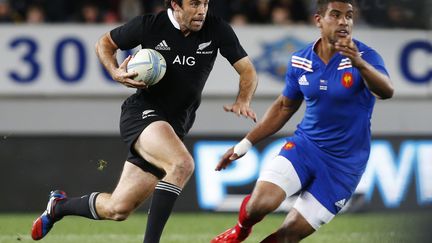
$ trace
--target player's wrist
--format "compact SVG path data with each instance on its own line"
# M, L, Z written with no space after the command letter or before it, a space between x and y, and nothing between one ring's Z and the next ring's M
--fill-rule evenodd
M243 138L239 143L234 146L233 152L239 156L241 156L247 153L250 148L252 147L252 143L246 138Z
M361 71L367 70L368 68L368 64L365 60L360 57L356 58L358 59L355 64L355 67Z

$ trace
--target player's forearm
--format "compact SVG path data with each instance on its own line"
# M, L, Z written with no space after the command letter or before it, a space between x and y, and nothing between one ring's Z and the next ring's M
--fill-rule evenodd
M118 67L118 63L116 57L116 52L118 48L113 43L109 36L108 37L109 33L107 33L99 39L99 40L96 44L95 48L96 54L99 60L106 69L110 74L112 76L114 76L114 72Z
M257 124L255 128L247 134L246 138L253 144L255 144L264 139L272 135L281 129L289 120L298 109L301 105L301 101L298 101L287 104L284 103L282 97L279 97L270 107L266 112L262 120Z
M392 97L394 92L394 89L391 81L389 77L375 69L374 67L365 61L363 61L362 64L357 67L366 83L366 84L370 91L382 99L387 99Z
M257 85L257 77L256 73L254 69L246 71L241 75L240 74L239 92L236 100L239 102L244 103L250 104L251 101L256 89Z
M239 79L239 91L237 96L236 101L240 103L250 104L251 101L256 89L258 81L257 74L255 69L250 59L246 56L233 64L233 66L240 76Z

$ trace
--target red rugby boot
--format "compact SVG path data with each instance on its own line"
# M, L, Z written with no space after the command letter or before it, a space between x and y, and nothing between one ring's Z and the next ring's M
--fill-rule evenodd
M33 240L39 240L46 236L53 226L56 221L54 218L54 207L56 206L57 202L66 198L67 197L65 192L58 190L54 191L53 190L50 194L48 203L47 208L42 215L39 216L33 223L31 231L31 235Z
M212 238L211 243L239 243L245 240L250 234L252 230L252 228L245 229L240 227L238 223L237 225L231 228L220 234L213 239Z

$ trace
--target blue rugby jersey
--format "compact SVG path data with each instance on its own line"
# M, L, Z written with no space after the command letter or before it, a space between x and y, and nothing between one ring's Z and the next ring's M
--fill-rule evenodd
M306 110L302 121L297 127L293 140L304 146L310 152L308 156L313 160L321 160L330 167L354 174L360 174L364 171L370 152L370 141L371 137L370 124L375 98L366 86L358 70L351 65L350 59L337 52L326 65L313 50L315 43L309 44L306 48L294 53L289 63L285 81L286 85L282 94L290 99L304 99L306 104ZM364 60L381 72L388 75L381 56L374 50L359 41L354 40Z

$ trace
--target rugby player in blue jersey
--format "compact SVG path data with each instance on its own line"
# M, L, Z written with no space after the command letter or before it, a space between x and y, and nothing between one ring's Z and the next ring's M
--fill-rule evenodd
M34 221L32 229L32 239L39 240L46 236L55 223L68 215L77 215L97 220L104 219L120 221L124 220L144 201L152 195L144 243L159 243L161 235L175 202L194 170L194 160L182 140L194 123L196 111L200 105L202 92L219 51L239 74L238 96L232 104L224 106L225 111L256 120L256 115L249 105L257 85L257 75L251 61L231 27L220 18L207 13L209 0L165 0L168 9L157 14L138 16L123 25L112 30L101 37L96 46L96 52L101 62L116 81L128 87L137 88L137 92L126 99L122 106L122 112L120 120L120 134L130 150L118 183L113 193L102 193L96 192L80 197L67 197L65 193L59 190L53 191L50 196L46 211ZM149 88L144 83L131 79L138 74L125 70L130 57L119 65L116 59L116 51L131 49L136 47L156 49L163 55L167 63L167 71L162 80Z
M235 160L241 157L256 143L280 130L298 109L304 100L306 107L303 119L292 136L287 138L286 143L281 149L279 154L271 162L264 165L252 194L244 198L240 208L238 224L214 238L211 242L235 243L244 241L251 232L253 225L259 222L266 215L278 208L285 198L299 192L299 196L283 223L276 231L265 238L262 242L297 242L316 231L320 226L328 222L342 209L353 193L364 171L369 157L371 136L370 124L375 98L386 99L393 97L393 87L381 57L376 51L359 41L352 38L354 11L352 0L318 0L315 21L321 33L320 38L303 49L294 53L288 65L284 90L269 108L260 122L235 146L227 151L217 166L216 170L224 169Z

